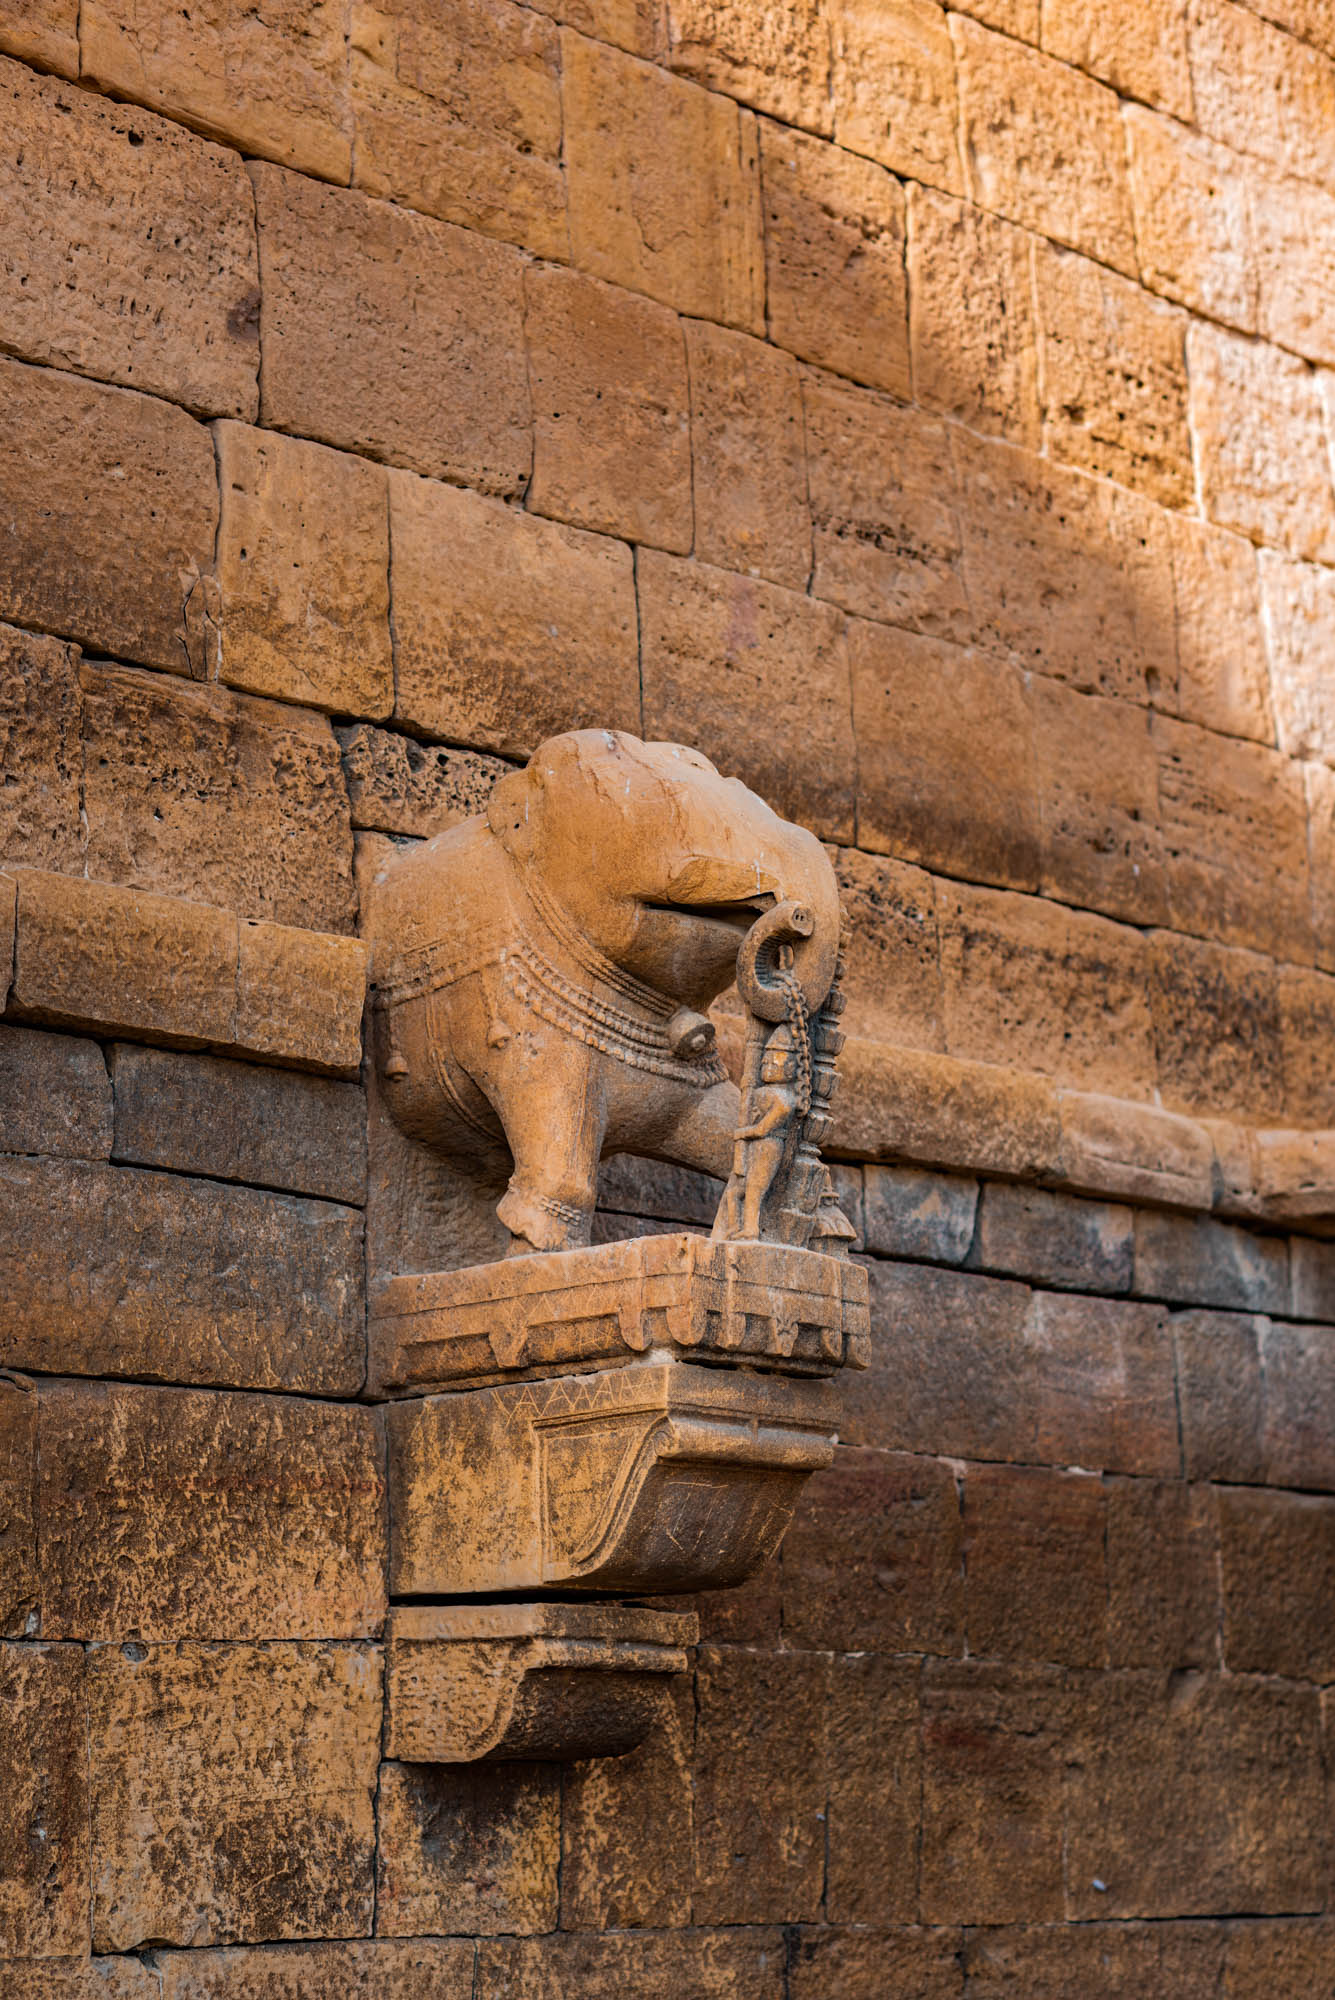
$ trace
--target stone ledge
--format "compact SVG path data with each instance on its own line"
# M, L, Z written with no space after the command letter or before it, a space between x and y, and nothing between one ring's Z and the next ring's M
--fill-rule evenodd
M13 880L16 906L7 1018L176 1047L254 1056L271 1063L347 1078L359 1073L368 948L357 939L240 918L231 911L182 899L34 870L16 869L0 880L0 967L6 967L5 914Z

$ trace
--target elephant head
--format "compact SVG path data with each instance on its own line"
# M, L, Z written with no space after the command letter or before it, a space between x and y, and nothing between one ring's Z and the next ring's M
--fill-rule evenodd
M487 821L525 881L535 881L601 955L646 985L693 1008L703 1008L733 981L739 949L754 924L783 904L801 911L799 925L783 929L792 955L791 970L813 1012L830 989L838 953L839 903L834 871L815 836L782 818L736 778L725 777L698 751L669 743L646 743L624 733L588 729L555 737L541 746L525 769L503 779L492 795Z

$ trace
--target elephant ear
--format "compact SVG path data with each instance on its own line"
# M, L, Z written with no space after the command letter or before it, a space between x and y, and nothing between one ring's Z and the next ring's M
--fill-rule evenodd
M490 829L514 860L522 864L531 859L536 837L536 816L540 805L541 785L531 765L504 777L493 789L487 809L487 818Z

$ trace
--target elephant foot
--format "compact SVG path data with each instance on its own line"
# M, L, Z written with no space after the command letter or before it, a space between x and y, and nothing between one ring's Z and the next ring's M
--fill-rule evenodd
M513 1240L508 1255L527 1254L532 1251L550 1251L588 1246L591 1233L592 1211L512 1184L496 1209L499 1220L510 1230Z

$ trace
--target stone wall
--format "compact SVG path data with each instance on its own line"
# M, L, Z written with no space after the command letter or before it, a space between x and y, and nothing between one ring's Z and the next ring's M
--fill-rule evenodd
M0 1180L0 1988L10 2000L562 2000L630 1992L704 2000L1310 2000L1333 1989L1331 1689L1335 1684L1335 1248L1274 1208L1275 1164L1335 1120L1335 32L1324 0L773 0L277 0L0 0ZM840 1178L872 1273L876 1354L778 1562L754 1586L705 1602L693 1678L643 1751L586 1767L417 1768L380 1760L387 1512L381 1413L364 1399L366 1146L358 880L383 850L477 808L497 774L554 729L588 722L693 741L832 843L852 923ZM612 1164L601 1232L706 1221L713 1192L696 1178Z

